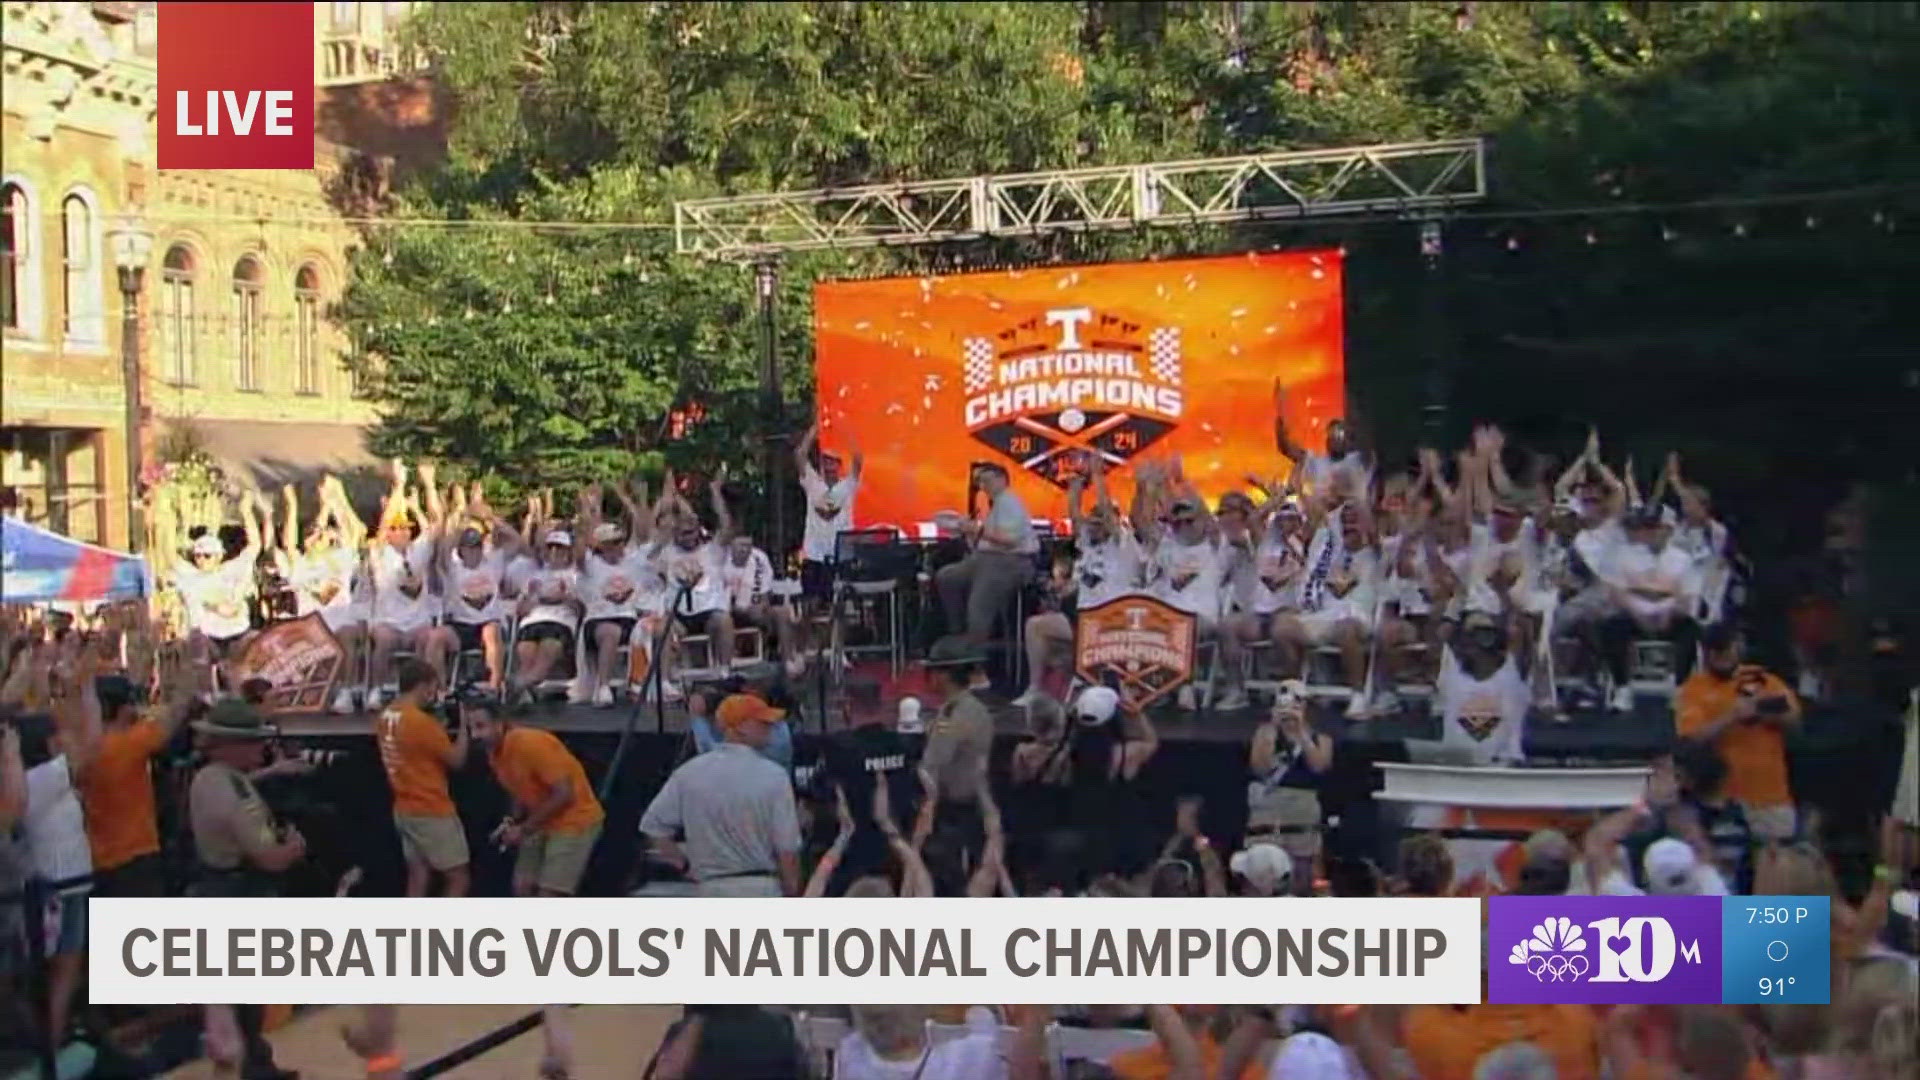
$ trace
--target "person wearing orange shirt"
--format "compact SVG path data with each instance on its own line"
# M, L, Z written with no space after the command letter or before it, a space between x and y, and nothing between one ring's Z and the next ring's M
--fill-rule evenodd
M515 895L570 896L575 895L605 818L578 759L549 731L518 726L485 706L472 706L466 712L474 738L487 748L490 765L514 805L513 814L493 831L492 840L502 848L519 848L512 879ZM564 1005L543 1007L543 1026L546 1049L539 1075L562 1078L570 1076L573 1057L572 1036Z
M426 711L424 706L438 697L439 677L433 666L413 659L402 661L397 672L397 696L381 711L375 722L376 741L392 792L394 819L406 864L406 896L426 896L433 872L444 876L444 896L466 896L470 885L469 854L465 831L449 792L448 773L465 765L469 750L469 727L463 723L456 738L449 738L440 721Z
M1154 1022L1155 1032L1161 1038L1152 1045L1116 1054L1108 1063L1109 1071L1119 1080L1168 1080L1180 1074L1177 1070L1182 1052L1179 1039L1168 1040L1169 1026L1179 1024L1191 1035L1190 1052L1197 1055L1201 1066L1200 1075L1210 1078L1217 1077L1223 1059L1222 1046L1211 1029L1220 1007L1212 1005L1177 1005L1173 1006L1149 1006L1149 1012L1159 1008L1164 1014ZM1259 1080L1265 1074L1259 1063L1250 1063L1239 1074L1240 1080Z
M503 848L518 848L513 878L515 895L574 896L602 827L604 813L577 758L549 731L517 725L483 707L469 710L474 737L487 747L490 767L514 804L514 813L495 830L492 839Z
M1598 1080L1600 1061L1599 1023L1590 1007L1575 1005L1482 1004L1461 1006L1413 1006L1402 1017L1400 1042L1410 1056L1420 1080L1474 1080L1481 1059L1510 1044L1525 1043L1534 1046L1553 1062L1558 1080Z
M1737 630L1724 624L1710 628L1702 639L1704 662L1680 687L1676 696L1676 728L1681 737L1712 744L1729 766L1725 792L1742 806L1752 830L1760 838L1782 840L1795 836L1799 818L1789 785L1785 753L1785 735L1798 729L1802 718L1801 702L1780 678L1756 665L1743 663L1744 642Z
M150 759L169 743L186 716L193 686L183 677L168 681L174 698L152 718L141 716L139 688L124 676L110 675L96 679L95 690L101 705L104 727L89 769L80 779L79 787L93 860L95 896L133 898L160 897L166 894L165 870L160 851Z

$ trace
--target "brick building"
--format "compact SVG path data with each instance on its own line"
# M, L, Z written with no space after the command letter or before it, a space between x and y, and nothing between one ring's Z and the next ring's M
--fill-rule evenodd
M126 545L126 432L120 281L112 252L115 225L134 218L154 237L138 303L139 435L146 461L169 429L183 424L228 465L249 468L262 486L366 460L361 432L374 417L341 361L347 343L328 316L345 285L356 231L343 216L358 191L390 174L391 161L432 159L443 141L431 88L402 62L394 31L415 5L404 3L316 3L315 79L318 140L313 170L159 171L152 167L156 99L156 22L152 3L9 2L4 6L3 167L0 171L0 316L4 316L4 364L0 375L0 482L13 490L25 517L80 539Z

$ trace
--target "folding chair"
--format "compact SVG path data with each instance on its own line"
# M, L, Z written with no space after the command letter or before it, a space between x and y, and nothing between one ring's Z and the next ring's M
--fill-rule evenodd
M867 655L886 655L893 676L898 677L904 662L904 614L899 585L917 569L918 550L902 543L898 531L888 528L842 531L835 538L836 594L830 617L829 633L837 668L844 668L846 658ZM872 632L873 642L848 646L845 634L849 622L844 613Z

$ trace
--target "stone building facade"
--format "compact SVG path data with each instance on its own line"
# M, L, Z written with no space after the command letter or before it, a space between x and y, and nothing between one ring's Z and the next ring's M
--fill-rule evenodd
M346 174L380 176L359 151L326 136L371 130L429 157L439 136L429 92L419 80L401 77L393 33L413 4L316 3L316 109L322 114L313 170L160 171L153 168L157 25L152 3L7 2L4 7L3 157L0 180L4 353L0 394L0 478L27 519L84 540L124 547L128 540L126 447L129 429L137 433L146 462L182 426L226 464L249 471L260 486L365 461L361 433L373 417L342 362L347 343L329 316L346 283L356 227L341 215ZM116 225L135 220L154 238L138 296L137 352L142 415L128 424L122 360L123 302L112 246ZM365 103L398 104L400 115L388 121L354 112ZM391 83L394 93L366 94L369 84Z

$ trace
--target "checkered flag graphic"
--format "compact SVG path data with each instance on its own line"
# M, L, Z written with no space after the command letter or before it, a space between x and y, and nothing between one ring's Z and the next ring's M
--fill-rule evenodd
M994 348L990 338L965 338L963 377L965 393L974 394L989 386L993 377Z
M1151 331L1149 342L1149 364L1152 375L1161 382L1173 384L1181 382L1182 368L1180 353L1180 330L1176 327L1162 327Z

